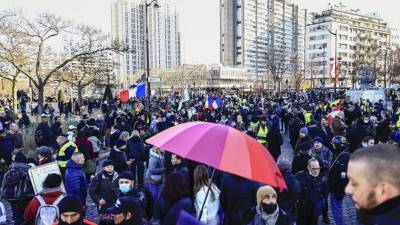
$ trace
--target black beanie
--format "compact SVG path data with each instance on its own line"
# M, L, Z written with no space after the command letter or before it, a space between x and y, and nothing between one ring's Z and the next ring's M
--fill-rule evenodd
M62 179L60 175L59 174L51 173L53 174L49 174L45 179L43 183L43 188L56 188L60 186L62 181Z
M135 178L133 174L129 171L125 171L123 172L119 175L119 179L123 178L124 179L131 180L135 180Z
M17 152L15 155L15 157L14 161L20 163L27 163L27 159L25 155L21 152Z
M102 167L107 167L105 166L113 165L114 167L114 164L115 166L114 161L108 159L103 162Z
M62 199L58 204L59 212L60 216L62 213L69 212L77 212L81 214L82 216L83 212L83 205L81 199L75 195L68 195L62 198Z
M121 139L118 139L116 146L118 148L122 147L122 146L126 145L126 141Z

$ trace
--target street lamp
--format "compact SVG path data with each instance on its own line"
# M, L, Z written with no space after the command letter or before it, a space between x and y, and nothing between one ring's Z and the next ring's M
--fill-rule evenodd
M147 97L148 105L147 103L149 118L148 116L149 120L148 119L149 124L151 123L150 119L151 117L150 113L151 107L151 88L149 80L150 75L149 52L149 40L148 21L148 7L152 6L152 4L155 9L162 7L158 4L158 0L153 0L150 2L148 4L146 0L145 5L145 32L146 38L145 36L146 46L146 81L147 93Z
M325 27L328 31L330 34L335 36L335 57L334 61L335 59L334 65L335 71L334 88L334 93L336 93L336 79L337 77L335 76L339 76L339 72L337 71L338 69L337 64L338 66L337 57L337 45L338 47L337 38L337 29L336 32L332 32L328 27ZM322 27L320 26L317 27L318 30L322 30Z

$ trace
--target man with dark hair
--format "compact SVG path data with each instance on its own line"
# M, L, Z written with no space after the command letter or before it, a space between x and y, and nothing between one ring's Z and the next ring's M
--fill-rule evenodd
M80 198L74 195L67 195L60 201L58 205L59 211L59 220L52 225L65 225L69 224L74 225L95 225L97 224L86 219L84 219L84 213L83 204L80 199Z
M174 154L172 154L171 159L172 171L170 172L179 172L184 178L187 184L189 184L190 178L190 173L188 168L186 164L187 164L185 160L184 162L184 159L178 155Z
M24 218L25 222L28 222L27 224L31 224L29 222L34 222L37 214L37 212L40 206L40 203L38 199L37 199L39 196L43 199L46 204L51 204L57 200L62 194L62 190L63 192L61 185L62 181L62 177L58 174L52 173L54 174L49 174L45 179L43 183L43 190L40 195L39 195L32 199L26 208L24 214Z
M399 174L400 168L400 150L398 146L386 144L380 144L357 150L351 155L348 167L347 174L349 181L345 190L347 194L351 195L358 211L358 220L363 224L396 225L400 223L400 178Z
M42 114L41 119L41 121L38 125L35 132L35 140L37 147L44 146L52 147L53 143L53 135L51 129L48 124L49 122L48 114Z

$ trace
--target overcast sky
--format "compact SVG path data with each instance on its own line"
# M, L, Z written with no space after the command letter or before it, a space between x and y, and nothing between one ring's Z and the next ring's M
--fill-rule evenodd
M175 0L180 15L180 27L183 34L184 58L184 63L219 63L219 0ZM21 9L26 13L33 15L42 12L48 12L62 16L72 20L78 23L83 23L101 28L104 32L110 32L111 28L110 9L110 5L113 0L0 0L0 9ZM301 8L307 8L314 11L320 11L328 8L328 2L336 3L341 2L351 8L356 9L358 8L365 12L379 12L383 18L400 26L400 14L398 11L400 7L400 1L396 0L334 0L330 1L326 0L292 0L299 4Z

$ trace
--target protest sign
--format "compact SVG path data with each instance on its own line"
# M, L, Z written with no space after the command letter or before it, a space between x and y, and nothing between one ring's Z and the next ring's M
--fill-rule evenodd
M54 173L61 175L60 169L59 168L57 162L54 162L43 165L34 167L29 169L29 176L36 195L41 193L43 191L43 187L42 186L43 182L48 175ZM64 192L65 192L65 188L63 183L62 181L61 187Z

